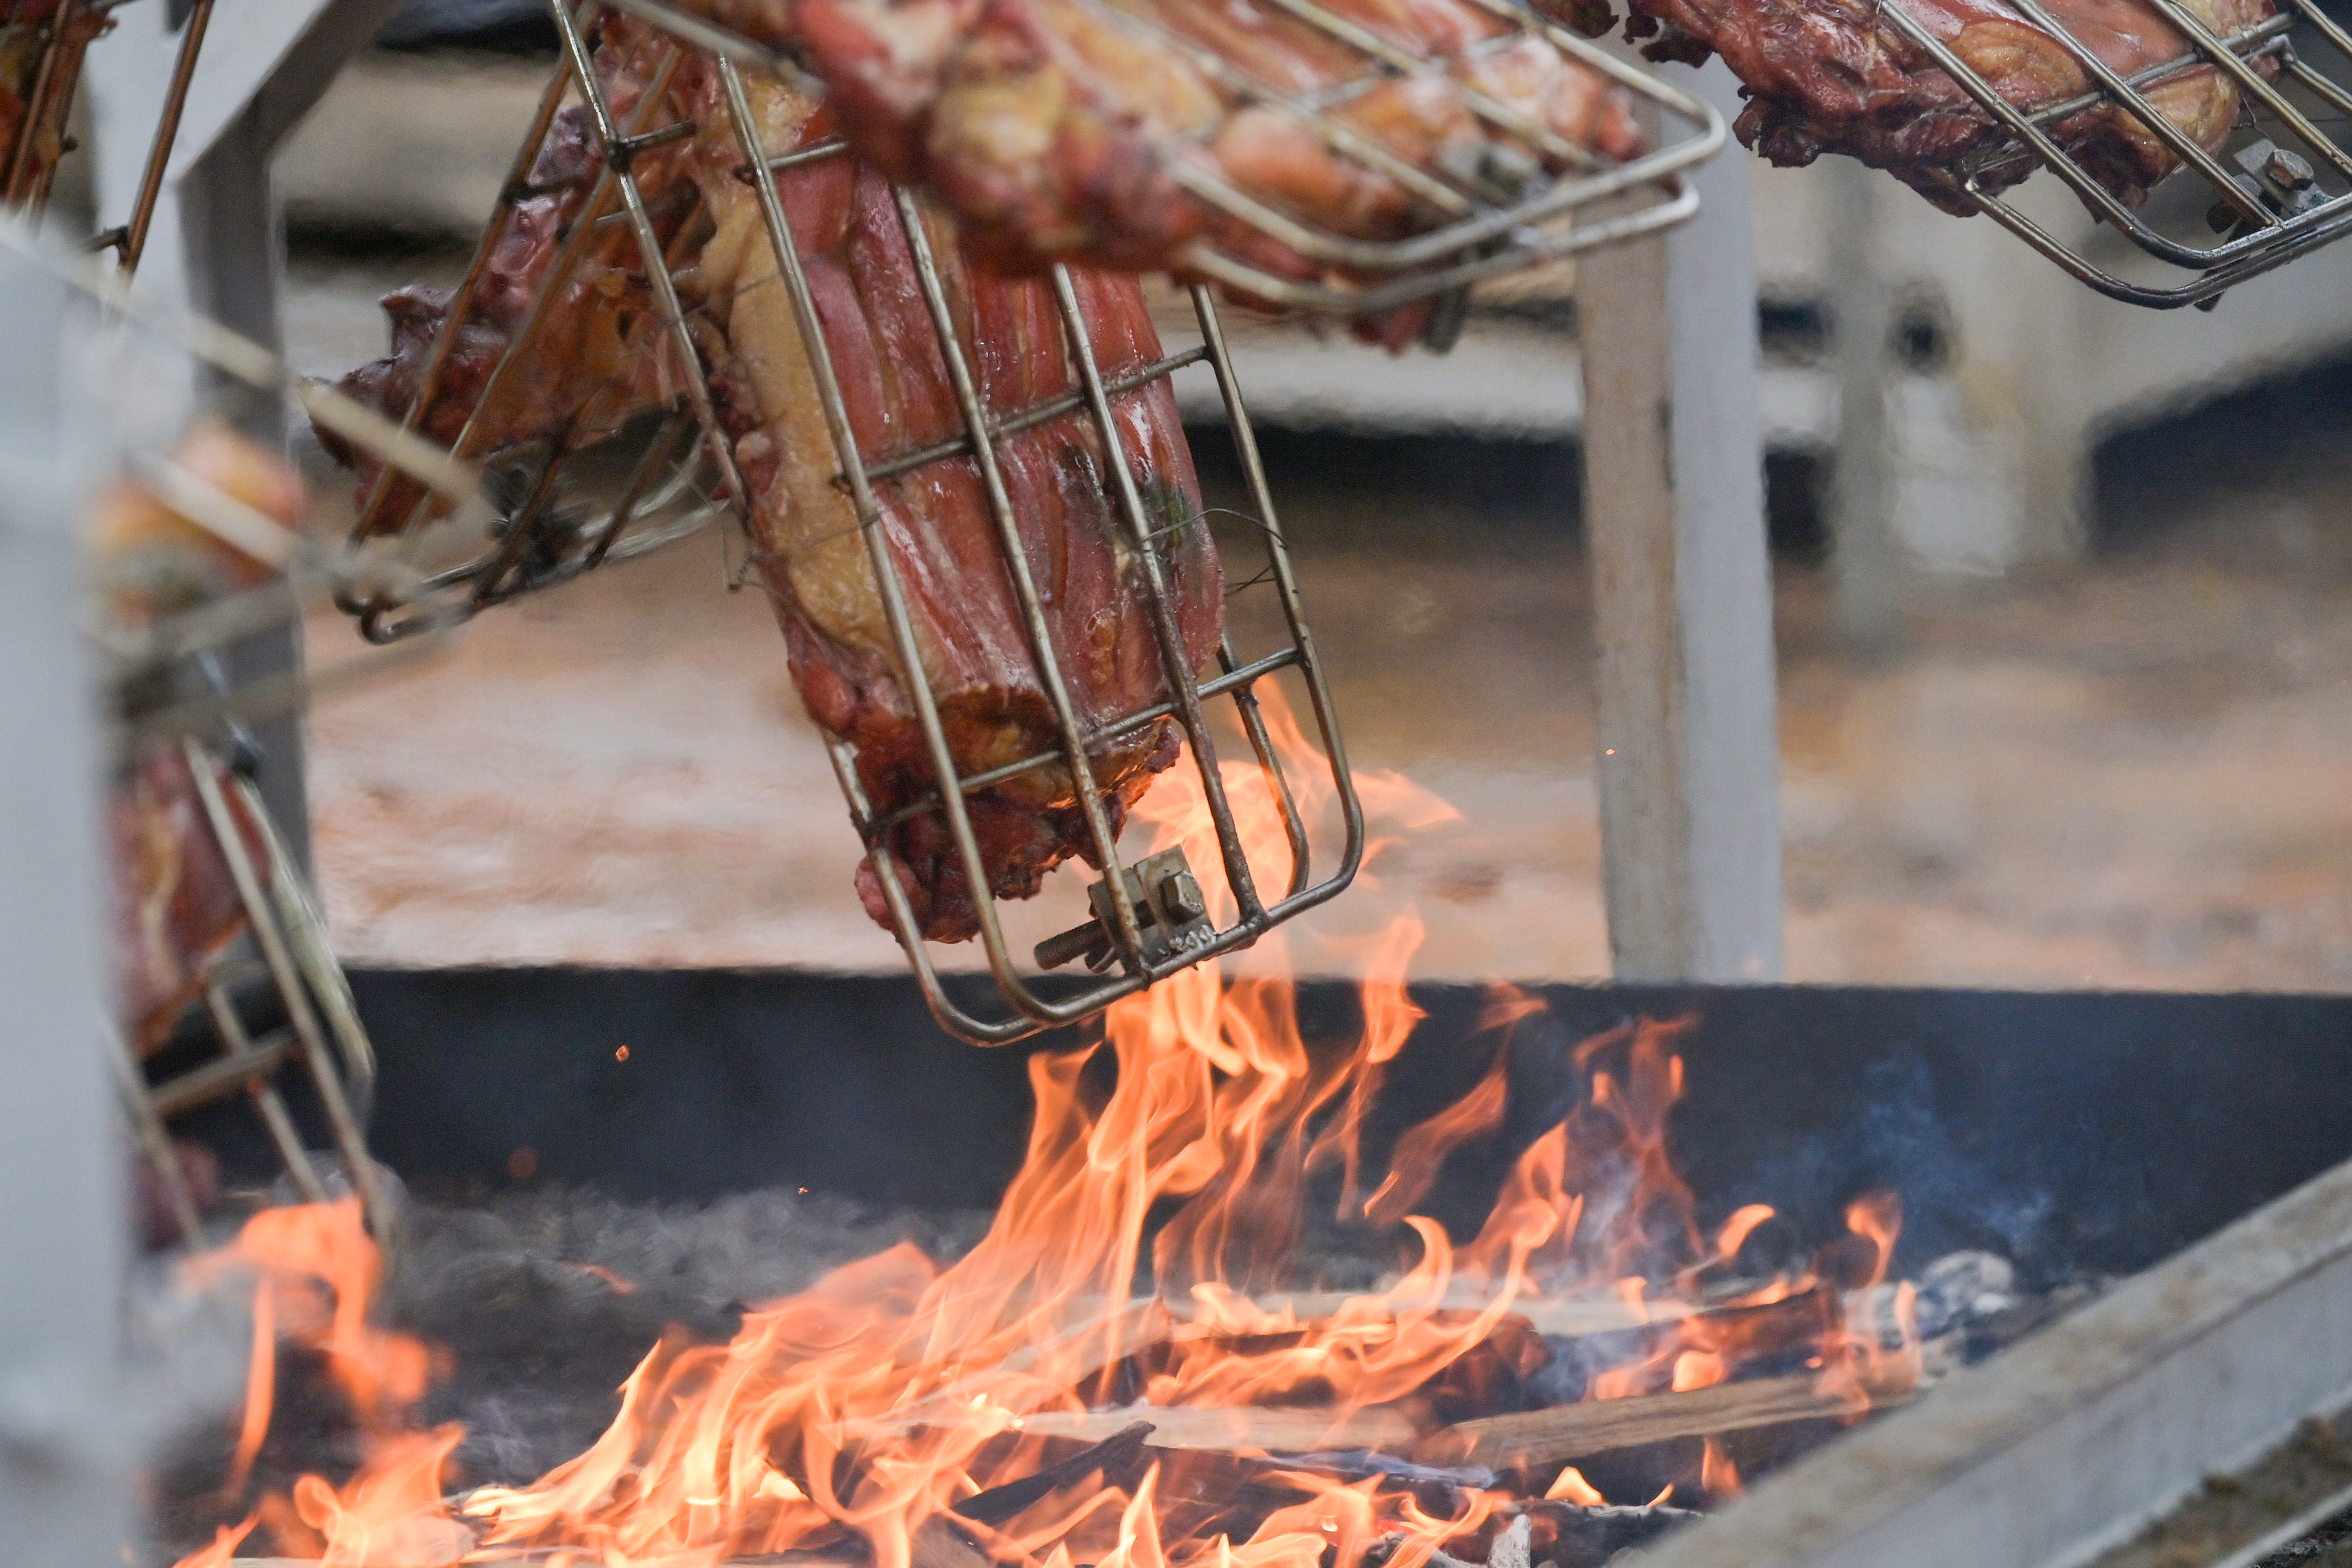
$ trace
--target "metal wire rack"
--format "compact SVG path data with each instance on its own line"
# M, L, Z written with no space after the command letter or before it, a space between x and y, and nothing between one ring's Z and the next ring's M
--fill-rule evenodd
M1419 57L1310 0L1274 0L1276 6L1362 61L1361 74L1303 98L1284 94L1251 75L1246 66L1172 33L1154 19L1143 0L1083 0L1100 21L1185 58L1239 101L1269 109L1307 130L1342 160L1397 183L1417 197L1431 226L1407 239L1370 240L1334 232L1279 210L1183 155L1209 134L1173 139L1161 150L1160 167L1190 194L1231 219L1328 269L1314 280L1271 271L1212 239L1195 240L1177 259L1179 267L1255 300L1303 310L1356 316L1377 313L1435 295L1459 295L1474 283L1672 226L1696 213L1697 195L1674 176L1717 153L1727 139L1727 126L1714 108L1583 37L1538 18L1517 0L1469 0L1506 29L1460 56ZM1446 75L1476 56L1507 47L1529 36L1538 36L1653 109L1660 127L1654 150L1622 163L1569 142L1482 93L1463 88L1460 101L1486 129L1564 168L1557 176L1529 164L1508 171L1423 169L1402 160L1335 119L1331 112L1378 87L1404 78ZM611 4L731 60L817 85L792 58L656 0L610 0ZM1441 310L1433 325L1441 335L1459 314Z
M371 643L390 644L434 628L436 619L415 610L420 599L462 617L687 539L730 511L730 494L709 459L707 405L686 398L657 413L652 432L638 427L592 446L561 431L499 451L478 415L529 369L529 350L555 297L583 263L589 242L610 224L644 218L643 194L628 167L637 151L677 134L672 127L647 129L637 122L658 95L648 95L647 105L599 147L604 163L519 327L479 388L450 449L457 459L488 461L497 507L478 528L453 531L476 543L459 560L339 601ZM465 325L473 316L498 250L522 204L537 194L530 181L574 80L568 68L552 74L467 270L455 290L421 370L402 428L412 434L442 396ZM360 500L350 542L356 548L373 538L413 544L433 526L436 497L424 496L402 511L389 469L378 474ZM608 483L581 480L581 471L609 449L631 454L617 502ZM649 276L661 279L665 309L675 318L677 300L658 241ZM639 224L640 238L652 237L650 224Z
M831 743L836 772L898 936L936 1015L950 1030L978 1043L1000 1044L1083 1017L1182 968L1239 947L1345 888L1362 857L1363 827L1341 742L1213 298L1204 285L1190 291L1202 342L1116 379L1102 373L1066 271L1052 282L1077 377L1067 392L1035 407L996 409L984 405L913 194L897 193L911 258L959 405L963 434L921 452L864 452L856 439L799 254L772 178L750 180L827 421L842 489L853 499L893 645L919 723L934 791L884 812L866 799L849 743ZM649 471L669 464L669 485L688 498L667 536L749 501L716 416L707 364L634 163L636 150L706 131L730 135L750 168L780 169L852 155L837 139L772 158L761 145L734 49L714 55L724 93L724 127L634 124L618 116L595 74L585 20L555 0L567 61L515 166L520 180L568 91L585 100L604 164L575 234L600 221L627 222L684 386L615 501L594 518L571 517L562 532L586 548L541 551L537 572L514 571L533 551L512 542L543 515L567 453L552 442L519 509L480 556L437 580L470 584L476 607L618 558L635 534ZM1058 731L1058 744L1007 765L969 774L956 763L928 679L901 580L880 526L876 487L938 464L971 464L981 475L1005 571ZM1186 657L1157 533L1123 452L1114 402L1196 363L1216 376L1266 559L1261 584L1278 598L1286 637L1276 650L1245 661L1226 640L1212 678L1199 679ZM1076 413L1087 415L1102 447L1105 500L1133 545L1166 687L1161 700L1093 727L1077 715L999 468L999 444L1020 432ZM1040 985L1017 960L996 906L966 805L974 794L1053 769L1065 769L1085 810L1087 846L1097 865L1119 870L1094 891L1095 922L1038 946L1039 967L1082 958L1116 973L1073 989ZM1234 916L1222 927L1181 853L1124 869L1094 769L1106 745L1171 719L1181 729L1213 816ZM891 829L924 812L943 816L977 901L980 935L1003 1006L977 1011L958 1001L934 964L897 871ZM1336 860L1315 879L1308 824L1269 736L1255 686L1288 670L1303 681L1342 826ZM1279 893L1259 887L1228 796L1207 709L1229 700L1279 811L1293 863ZM353 604L366 636L397 637L406 629L396 599ZM446 341L435 343L416 401L421 408L449 353ZM701 48L709 30L691 24L673 30L677 49ZM494 233L447 315L449 338ZM712 494L680 479L701 452ZM562 283L559 258L539 298Z
M189 415L173 389L207 378L210 398L231 405L279 402L368 452L450 507L455 529L478 528L491 513L478 471L332 389L305 379L268 351L202 317L165 311L130 294L126 273L58 258L9 223L0 222L0 243L62 274L96 308L89 342L93 378L137 406L110 410L119 428L109 433L121 468L183 518L277 573L257 586L215 595L135 626L93 616L89 627L110 695L113 752L120 759L160 740L215 735L224 724L259 721L441 647L464 618L462 603L381 547L352 547L288 528L179 464L165 449ZM411 608L412 636L401 650L378 650L238 681L222 679L223 656L264 633L295 627L311 601L398 593Z
M2277 14L2225 37L2179 0L2146 0L2186 41L2189 53L2127 78L2118 74L2062 25L2041 0L2005 0L2022 20L2061 41L2096 86L2078 98L2029 109L2009 102L1896 0L1883 0L1878 16L1944 71L2014 140L1980 153L1948 177L1948 189L1963 203L1997 221L2080 280L2111 298L2154 309L2213 303L2227 288L2288 263L2352 232L2352 142L2340 130L2352 112L2352 37L2313 0L2277 0ZM2056 143L2050 127L2104 103L2132 116L2213 191L2217 203L2204 219L2219 239L2189 239L2127 206ZM1990 174L2026 154L2063 180L2104 223L2151 258L2198 276L2167 287L2127 280L2101 266L1996 194ZM2221 72L2243 97L2234 152L2225 159L2210 153L2150 103L2146 90L2202 68Z
M82 51L104 25L103 15L125 0L63 0L46 24L24 120L14 146L6 150L6 167L0 178L0 203L35 214L47 204L57 173L57 159L41 155L45 144L72 150L64 130L79 84ZM181 37L131 209L125 222L94 236L87 244L91 252L114 251L126 277L138 270L216 0L194 0L181 26Z
M1696 210L1696 195L1674 177L1718 151L1727 135L1715 110L1582 38L1538 21L1513 0L1472 0L1509 29L1477 47L1496 50L1534 32L1655 108L1661 124L1675 129L1654 152L1621 164L1570 142L1474 91L1464 100L1486 124L1575 171L1562 179L1518 170L1513 199L1500 202L1491 176L1412 168L1334 121L1328 111L1399 76L1449 71L1458 59L1416 59L1307 0L1280 0L1284 8L1362 56L1366 74L1304 102L1287 100L1238 76L1234 66L1165 35L1124 0L1090 0L1120 26L1193 56L1242 95L1300 121L1342 156L1402 182L1422 198L1438 225L1412 239L1374 243L1315 229L1205 172L1171 144L1164 166L1195 197L1332 270L1320 282L1277 275L1204 240L1181 257L1181 267L1263 301L1308 310L1362 315L1445 294L1427 340L1443 348L1459 327L1469 284L1683 222ZM702 462L697 419L708 412L682 397L650 441L603 443L636 455L619 506L603 505L598 488L572 482L581 447L562 433L494 456L481 421L468 418L452 446L459 458L495 461L502 512L472 555L423 575L417 592L464 591L467 614L572 579L607 562L626 560L692 535L727 511L725 477ZM442 394L459 337L520 205L536 194L530 181L574 79L567 71L551 80L421 372L408 420L411 429ZM619 167L675 132L638 122L644 109L613 128L603 171L539 298L546 300L580 263L588 236L614 222L637 223L643 201ZM791 58L657 0L609 0L610 4L736 65L768 71L815 93L824 88ZM387 517L388 488L380 480L362 500L355 535L408 535L429 521L425 506ZM394 641L414 628L398 593L346 604L372 641ZM478 410L524 371L535 310L491 372ZM597 1L588 0L558 19L569 30L584 26Z
M202 807L203 853L219 856L232 876L251 953L235 949L210 963L200 979L202 1007L216 1055L153 1082L119 1031L110 1032L116 1073L131 1126L163 1192L172 1220L188 1245L202 1241L203 1225L194 1188L167 1128L173 1118L238 1093L249 1097L299 1196L310 1203L330 1201L329 1177L317 1169L278 1086L282 1070L299 1061L313 1086L345 1184L357 1197L375 1235L391 1236L388 1195L369 1154L362 1129L376 1068L373 1049L314 901L251 781L194 739L173 742ZM257 1038L247 1020L257 992L273 1004L284 1021Z

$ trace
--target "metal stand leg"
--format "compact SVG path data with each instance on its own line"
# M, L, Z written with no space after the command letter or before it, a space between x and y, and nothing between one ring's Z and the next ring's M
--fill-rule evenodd
M80 630L76 522L84 496L67 450L74 440L60 348L68 303L64 287L30 261L0 255L0 632L7 673L0 690L0 1188L13 1195L0 1213L0 1529L12 1568L81 1568L119 1561L129 1521L128 1441L122 1428L119 1328L127 1230L118 1118L96 1029L102 991L98 748L92 680Z
M1744 155L1730 153L1684 176L1700 188L1700 215L1672 234L1594 253L1580 263L1580 312L1586 384L1586 526L1595 595L1600 791L1607 907L1615 973L1621 981L1773 981L1782 973L1782 942L1775 676L1758 423L1754 259ZM1737 110L1732 78L1718 63L1687 79L1727 115Z

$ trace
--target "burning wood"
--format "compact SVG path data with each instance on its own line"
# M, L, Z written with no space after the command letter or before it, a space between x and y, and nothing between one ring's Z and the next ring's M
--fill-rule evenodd
M1799 1375L1722 1384L1684 1392L1591 1401L1540 1411L1459 1422L1416 1445L1414 1454L1428 1462L1507 1469L1547 1470L1604 1452L1801 1421L1841 1417L1856 1413L1851 1396L1825 1389L1817 1376Z
M983 1240L947 1268L907 1244L838 1268L802 1293L748 1310L728 1344L667 1336L630 1374L610 1428L583 1452L527 1485L475 1487L454 1511L440 1502L457 1429L425 1432L379 1394L358 1472L339 1487L313 1476L260 1507L268 1537L354 1568L415 1568L369 1542L466 1540L478 1557L571 1552L576 1563L719 1562L788 1552L845 1553L873 1568L1430 1568L1441 1552L1462 1565L1583 1567L1607 1542L1673 1521L1658 1510L1611 1510L1566 1457L1857 1413L1907 1364L1844 1327L1840 1291L1881 1288L1896 1216L1892 1205L1857 1205L1840 1249L1769 1280L1727 1279L1762 1209L1704 1234L1665 1152L1665 1116L1682 1089L1675 1027L1643 1020L1576 1047L1586 1091L1564 1120L1523 1152L1478 1234L1462 1239L1397 1204L1423 1192L1458 1130L1494 1126L1502 1061L1437 1132L1400 1139L1382 1164L1360 1140L1384 1068L1416 1019L1402 985L1419 928L1405 921L1379 947L1355 1039L1308 1046L1279 982L1223 983L1212 966L1185 972L1111 1010L1100 1046L1029 1060L1036 1109L1028 1152ZM1399 1248L1404 1268L1382 1289L1341 1296L1291 1277L1304 1196L1318 1181L1345 1222ZM1139 808L1201 867L1216 867L1198 784L1180 769ZM1283 824L1239 768L1227 780L1254 852L1278 862ZM359 1337L358 1281L314 1288L354 1330L328 1342L362 1359L391 1348ZM1488 1026L1498 1048L1528 1006L1499 993ZM1732 1486L1729 1450L1708 1450L1710 1495Z
M1026 1435L1095 1441L1144 1421L1150 1425L1143 1444L1150 1448L1303 1454L1325 1450L1379 1450L1403 1452L1414 1445L1417 1429L1402 1413L1382 1405L1351 1412L1311 1405L1219 1408L1135 1406L1089 1413L1047 1413L1025 1418L1019 1428Z

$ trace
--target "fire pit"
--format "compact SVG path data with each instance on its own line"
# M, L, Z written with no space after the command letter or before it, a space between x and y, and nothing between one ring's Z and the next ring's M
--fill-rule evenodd
M388 1288L430 1304L435 1269L456 1269L438 1310L485 1342L579 1331L614 1374L571 1392L593 1437L618 1376L675 1322L628 1381L619 1416L583 1458L539 1478L549 1452L501 1466L494 1443L430 1422L480 1410L426 1399L398 1437L345 1419L258 1463L331 1475L296 1487L275 1529L297 1544L427 1510L446 1484L473 1487L411 1553L505 1536L509 1550L600 1561L715 1561L785 1551L872 1563L1290 1561L1409 1564L1598 1563L1908 1396L1927 1337L1946 1365L1972 1358L2346 1154L2352 1089L2335 1069L2352 1003L2318 998L2045 996L1765 988L1710 991L1304 985L1295 1003L1244 987L1189 1001L1224 1013L1223 1038L1297 1053L1294 1075L1157 1058L1139 1015L1089 1058L1052 1038L1024 1055L976 1053L937 1032L912 981L802 974L552 972L369 972L354 983L383 1056L375 1146L408 1182L437 1232ZM805 1237L850 1194L866 1207L838 1227L840 1258L878 1251L780 1305L747 1309L636 1278L589 1257L578 1182L645 1201L785 1187ZM1951 1254L2004 1260L2010 1278L1949 1288ZM890 1204L932 1211L911 1247L880 1250L910 1223L874 1215ZM483 1207L505 1228L495 1249L451 1240ZM1958 1322L1951 1305L2006 1285L2010 1309ZM969 1215L1003 1198L996 1229L974 1247ZM1937 1299L1880 1286L1890 1264ZM325 1339L290 1358L338 1364ZM558 1295L585 1315L543 1315Z

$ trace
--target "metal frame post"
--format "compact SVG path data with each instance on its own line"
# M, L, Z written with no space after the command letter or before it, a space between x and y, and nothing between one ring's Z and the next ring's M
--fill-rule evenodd
M1630 981L1765 982L1780 978L1783 963L1775 668L1759 428L1755 265L1745 156L1729 153L1683 176L1699 190L1700 215L1671 234L1595 253L1580 262L1579 291L1585 394L1585 522L1595 602L1600 800L1607 912L1616 978ZM1690 88L1728 116L1738 110L1736 80L1716 61L1689 78Z
M274 352L280 348L279 292L283 266L282 229L270 166L277 147L326 92L345 60L372 41L400 0L216 0L135 285L142 296L194 309ZM165 6L123 7L114 34L94 45L88 57L100 228L122 221L144 177L158 99L177 58L179 40ZM261 793L299 865L310 864L299 712L255 727L262 748ZM301 650L293 630L268 632L233 651L228 676L240 683L299 669ZM248 433L275 447L288 437L278 405L257 405L243 422Z
M0 681L0 1066L9 1084L0 1111L0 1508L10 1563L24 1568L85 1568L119 1560L131 1521L128 1436L121 1426L121 1295L127 1254L125 1144L100 1041L105 1018L99 816L101 784L93 682L78 619L81 601L77 530L89 455L78 450L64 354L68 307L65 285L26 257L0 255L0 636L8 676Z

